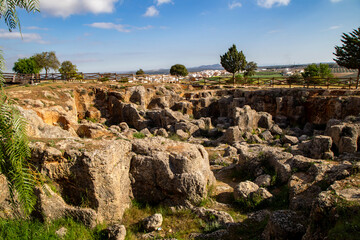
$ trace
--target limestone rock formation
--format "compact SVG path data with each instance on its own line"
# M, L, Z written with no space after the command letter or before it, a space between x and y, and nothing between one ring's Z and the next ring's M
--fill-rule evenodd
M191 205L201 200L207 193L207 187L214 183L214 177L209 167L208 154L202 146L172 141L161 137L155 137L151 138L134 140L132 150L135 154L132 158L130 171L132 183L132 190L135 198L141 201L153 203L166 203L172 205Z
M131 156L130 151L132 145L128 142L123 140L107 141L109 140L95 141L89 140L81 142L77 142L70 140L62 140L55 144L55 149L50 151L46 145L41 143L32 144L33 152L33 159L41 173L45 175L59 186L59 190L62 196L67 199L69 204L75 206L85 206L94 210L98 216L99 220L114 221L121 219L124 211L129 205L130 182L129 178L130 160Z

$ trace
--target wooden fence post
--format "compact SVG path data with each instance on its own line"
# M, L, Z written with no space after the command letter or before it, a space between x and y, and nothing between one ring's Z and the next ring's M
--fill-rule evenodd
M329 89L329 76L326 80L327 89Z
M349 83L349 89L351 89L352 82L352 78L350 76Z

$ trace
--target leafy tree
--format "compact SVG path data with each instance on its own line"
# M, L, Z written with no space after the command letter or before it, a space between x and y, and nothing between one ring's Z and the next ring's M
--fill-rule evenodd
M138 69L140 70L136 71L136 75L144 75L145 73L142 69Z
M60 68L59 67L59 72L62 74L62 78L67 80L71 78L73 78L77 76L77 70L78 72L76 65L72 64L72 62L70 61L63 61Z
M242 51L238 52L235 44L234 43L224 55L220 56L221 64L225 70L233 74L233 82L235 85L235 73L241 70L245 70L245 67L247 63L246 60L245 56Z
M333 77L332 72L331 74L331 69L330 69L328 64L324 64L320 63L319 68L319 77L324 78Z
M34 58L32 57L28 58L26 58L18 59L18 61L14 63L13 71L20 74L34 74L39 73L41 69L37 64Z
M250 62L246 64L245 69L244 75L245 77L249 77L255 75L256 72L255 71L257 68L257 64L254 62Z
M188 75L188 71L186 67L185 66L180 64L175 64L177 65L173 65L170 70L170 74L172 75L179 76L186 76Z
M1 0L0 5L0 18L4 18L5 23L10 31L11 31L17 27L21 30L20 22L17 16L16 8L21 8L27 11L28 13L33 12L38 12L39 10L39 0Z
M56 70L59 68L60 64L59 60L58 60L54 51L50 51L52 52L44 52L37 54L34 55L34 58L38 65L40 67L45 69L46 76L47 78L47 74L50 69Z
M320 64L319 66L315 64L310 64L305 68L303 73L302 74L303 77L306 78L311 78L318 77L323 78L332 77L331 70L328 64Z
M35 176L28 165L27 161L30 157L30 149L28 144L26 126L26 122L19 112L11 103L11 102L4 93L2 84L4 80L2 76L2 68L0 68L0 125L0 173L6 177L13 202L15 204L14 197L16 191L19 202L27 216L33 209L35 204L35 197L33 191L35 183ZM21 8L26 10L27 12L38 11L38 0L2 0L0 3L0 18L3 18L10 31L18 26L20 30L20 23L16 11L16 7ZM1 52L0 55L0 66L4 66L4 61Z
M308 80L310 83L315 84L319 83L321 78L328 78L333 76L331 73L331 69L330 69L328 64L320 64L319 66L316 64L312 64L307 66L302 74L303 78Z
M319 69L317 65L315 64L311 64L309 65L305 68L303 73L302 74L303 77L306 78L311 78L319 76Z
M344 44L341 46L336 46L334 55L337 57L334 59L338 65L345 67L349 69L356 69L358 70L356 86L357 89L359 84L360 68L360 26L358 29L354 29L351 33L347 34L343 33L341 41Z

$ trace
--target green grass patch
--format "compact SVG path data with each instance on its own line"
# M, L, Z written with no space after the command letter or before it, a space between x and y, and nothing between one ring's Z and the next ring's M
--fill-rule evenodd
M107 226L103 225L98 225L95 229L90 229L86 227L82 224L75 221L69 218L65 219L61 219L54 221L50 223L43 223L37 220L8 220L0 219L0 240L33 240L55 240L59 239L72 240L78 240L101 239L106 239L102 230ZM54 233L62 227L64 227L68 230L63 239L58 236Z
M137 132L133 134L133 137L138 139L142 139L146 137L144 133L140 132Z
M159 205L157 206L153 206L135 201L133 201L131 207L125 211L122 223L126 226L127 231L126 240L132 240L139 239L141 234L143 234L140 224L141 220L145 218L156 213L160 213L163 215L163 219L162 230L157 232L155 239L169 238L184 239L188 239L189 234L195 232L202 232L204 228L200 219L188 209L186 210L173 211L168 207Z

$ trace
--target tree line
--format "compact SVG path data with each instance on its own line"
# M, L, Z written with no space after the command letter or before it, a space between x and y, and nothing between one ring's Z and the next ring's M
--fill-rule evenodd
M343 33L341 41L343 45L339 46L335 46L335 52L333 53L335 56L334 61L340 66L345 67L349 69L354 69L358 70L356 84L356 90L359 84L360 70L360 27L357 29L355 29L351 32L347 34ZM233 74L233 82L235 85L235 74L241 71L244 71L244 76L246 77L254 75L257 67L256 63L252 62L247 63L246 58L243 51L238 51L234 43L225 54L220 56L220 62L224 69L229 72ZM333 77L331 70L328 64L310 64L305 68L303 73L296 73L289 78L295 82L302 79L310 79L312 83L318 83L321 78L329 78Z
M44 70L47 77L49 71L52 69L55 71L59 71L64 79L79 78L77 74L77 66L72 63L72 62L67 60L60 63L54 51L49 51L51 52L46 52L38 53L28 58L21 58L17 60L14 64L13 71L19 74L36 74L40 73L40 71Z

